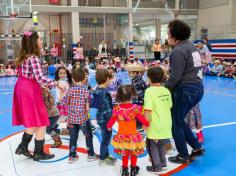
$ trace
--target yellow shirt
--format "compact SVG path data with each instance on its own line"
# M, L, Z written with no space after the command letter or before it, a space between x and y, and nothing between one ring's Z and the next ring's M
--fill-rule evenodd
M171 114L172 100L171 95L168 89L162 86L161 87L153 86L152 86L147 89L146 88L144 99L144 110L150 110L151 112L151 117L149 117L150 126L148 127L147 132L147 137L150 139L165 139L172 138L172 134L171 130L172 124Z

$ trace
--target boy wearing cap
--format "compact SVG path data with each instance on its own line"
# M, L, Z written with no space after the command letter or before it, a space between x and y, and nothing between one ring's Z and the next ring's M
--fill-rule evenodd
M142 66L138 64L129 64L125 67L128 72L129 76L131 79L131 83L135 88L137 93L137 97L133 99L133 103L138 105L143 106L144 102L144 94L147 87L147 85L143 79L142 76L143 74L141 73L145 72L145 68ZM137 127L138 131L142 131L142 125L141 123L137 121Z

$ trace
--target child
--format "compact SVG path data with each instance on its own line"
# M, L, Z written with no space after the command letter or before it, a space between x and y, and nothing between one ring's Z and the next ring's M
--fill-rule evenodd
M96 81L98 85L98 86L92 95L93 97L90 106L92 108L96 108L97 110L96 115L97 123L99 126L101 130L101 135L102 139L100 149L100 158L99 165L115 165L115 159L109 156L108 146L109 146L112 134L112 132L107 129L107 123L110 119L112 115L112 107L113 109L112 103L112 99L110 94L107 89L107 88L109 84L109 79L110 75L108 71L104 69L100 69L102 70L97 70L96 75Z
M91 94L92 91L92 88L88 80L89 76L89 70L86 68L84 68L85 74L85 84L84 84ZM92 125L90 117L91 117L90 114L91 113L88 114L89 118L89 123L93 134L94 133L98 130L97 129L94 125Z
M164 75L164 72L161 67L155 66L149 68L147 72L148 80L151 86L146 90L144 100L144 115L146 119L150 122L150 125L146 132L147 137L146 140L147 149L152 165L146 167L147 171L154 173L158 173L167 168L165 153L166 155L165 146L166 142L172 137L171 127L172 125L171 116L171 112L170 110L172 106L172 102L171 95L168 89L162 86L163 79Z
M60 135L60 130L58 128L58 124L57 124L59 117L59 112L56 106L55 105L54 97L53 96L49 89L47 87L41 86L43 98L44 102L46 106L49 118L50 124L46 129L47 134L51 136L54 141L54 144L50 146L53 148L56 148L60 146L62 143L61 139L59 133Z
M14 69L13 65L9 63L10 64L7 64L5 72L6 76L15 76L16 75Z
M71 76L70 72L65 68L67 67L62 66L58 68L55 74L55 80L57 81L66 87L66 90L68 90L69 86L72 82ZM64 122L67 118L67 109L66 107L61 105L61 101L63 98L66 92L67 91L63 92L59 89L56 89L56 99L57 107L60 113L60 117Z
M113 106L115 104L115 100L117 91L120 85L123 83L121 79L118 79L115 75L115 68L113 67L108 67L107 69L109 72L111 76L110 79L110 83L108 87L108 91L110 92L112 99Z
M0 64L0 77L4 77L5 76L5 72L4 65L2 64Z
M78 160L78 155L76 155L77 143L79 129L81 129L86 139L86 145L88 148L88 160L89 162L97 160L94 154L93 143L93 138L90 126L88 121L89 101L89 92L85 86L84 87L85 77L85 72L82 68L77 68L72 71L73 86L72 84L71 86L63 99L63 105L67 105L68 107L68 122L70 137L70 144L69 163L73 163Z
M140 65L136 64L130 64L126 66L126 70L128 71L129 76L131 79L131 84L135 87L137 94L137 98L135 98L133 99L133 103L138 105L142 106L144 102L144 93L147 87L146 83L145 82L140 75L144 70L145 72L145 68ZM142 127L141 122L140 124L137 120L137 125L138 131L142 131L143 130Z
M190 129L191 129L196 132L197 138L199 142L199 143L203 143L204 141L204 137L202 132L203 128L202 123L202 117L200 109L200 105L198 104L190 110L186 116L186 120L188 125L189 125Z
M118 88L116 99L119 104L113 110L113 114L107 125L109 131L117 120L119 126L118 133L114 137L112 141L112 145L113 145L117 154L122 155L122 176L129 176L128 167L128 161L130 156L131 162L131 171L130 176L135 176L138 174L139 168L137 165L137 155L143 154L145 144L143 140L142 135L137 132L136 127L136 118L147 127L149 123L142 115L142 107L131 103L133 96L136 96L136 91L133 85L123 85Z

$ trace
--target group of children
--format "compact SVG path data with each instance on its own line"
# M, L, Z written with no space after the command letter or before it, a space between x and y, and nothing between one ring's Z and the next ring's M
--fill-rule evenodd
M42 87L43 96L49 114L50 124L47 128L47 133L51 136L54 141L53 147L59 147L62 143L60 136L60 129L58 129L58 121L63 115L67 116L67 123L70 139L69 163L74 163L78 158L76 152L79 129L81 129L85 137L88 151L88 161L90 162L98 159L94 152L93 144L92 127L89 117L89 108L97 108L96 120L100 130L102 139L100 148L99 165L115 165L117 160L109 155L108 147L111 143L114 147L116 153L122 156L122 176L129 176L128 161L130 157L131 162L130 167L131 167L130 174L133 176L137 175L139 171L137 164L137 156L144 152L145 144L142 135L137 131L141 131L144 124L147 135L147 150L149 154L152 165L147 167L147 170L151 172L159 172L166 168L165 149L165 145L171 137L171 120L170 109L172 105L171 100L170 92L160 84L164 81L164 72L162 68L157 66L150 67L147 72L148 77L148 84L142 78L145 71L143 66L135 64L128 64L125 68L128 72L131 79L131 85L124 85L121 79L116 78L114 66L106 69L97 69L95 77L97 85L93 90L88 82L88 71L84 66L78 65L74 65L73 69L69 72L65 66L58 67L55 76L55 80L66 85L67 91L56 90L56 102L49 88ZM118 132L111 142L112 134L112 127L117 120L119 125ZM155 108L157 106L162 108Z
M209 63L207 62L203 62L203 74L207 76L217 76L231 78L236 78L236 62L233 63L224 61L222 60L216 60L214 61Z
M17 74L17 72L14 67L13 64L10 63L6 65L6 67L2 64L0 64L0 77L5 77L16 76Z

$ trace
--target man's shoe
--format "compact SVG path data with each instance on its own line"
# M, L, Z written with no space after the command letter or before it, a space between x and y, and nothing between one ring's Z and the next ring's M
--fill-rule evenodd
M205 154L205 149L203 148L201 148L197 150L193 150L190 156L190 159L193 160Z
M173 157L169 157L168 160L173 163L182 164L190 164L191 162L189 158L183 158L179 155L181 154L179 154Z

